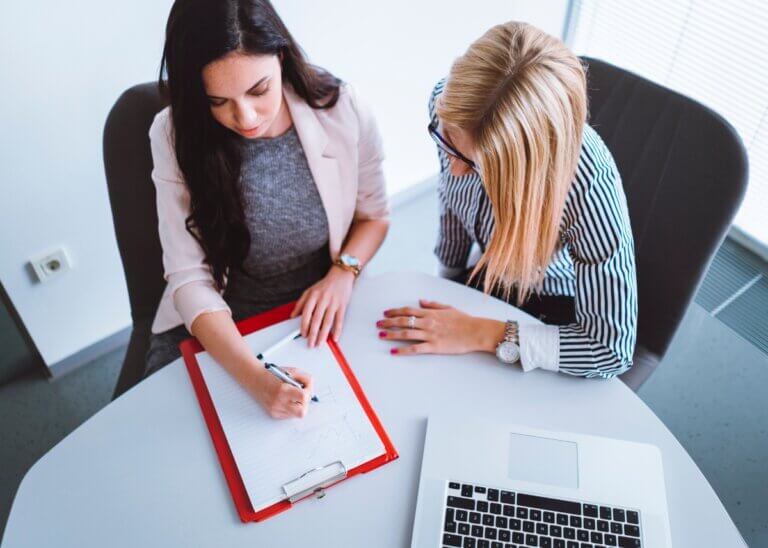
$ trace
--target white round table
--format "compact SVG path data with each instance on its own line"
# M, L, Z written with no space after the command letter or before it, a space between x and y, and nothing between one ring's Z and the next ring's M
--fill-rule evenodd
M588 380L542 371L522 373L519 368L501 365L492 355L393 357L388 352L392 344L378 340L375 322L386 308L417 303L418 297L446 302L478 316L535 321L512 306L452 282L417 273L395 273L359 280L340 344L367 395L399 453L399 460L331 488L324 499L303 501L290 510L264 522L243 524L239 521L184 366L179 359L108 405L46 454L26 473L15 498L1 545L5 548L55 547L284 547L407 547L410 543L427 415L448 409L482 420L487 417L554 431L572 431L650 443L659 446L663 457L672 536L674 547L745 546L744 541L711 487L683 448L649 408L619 380Z

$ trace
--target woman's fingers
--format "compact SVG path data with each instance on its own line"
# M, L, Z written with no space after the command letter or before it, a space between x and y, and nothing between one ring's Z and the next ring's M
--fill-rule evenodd
M432 344L428 342L422 342L424 343L415 344L407 346L392 349L390 353L397 356L404 355L429 354L434 352Z
M334 341L338 341L340 339L342 332L344 321L346 306L342 306L337 310L333 330L333 337Z
M300 329L303 338L308 338L311 324L314 315L317 302L317 298L315 294L308 295L308 297L302 311L302 316Z
M427 309L446 309L453 308L449 305L424 299L420 299L419 302L421 307Z
M290 374L291 377L305 385L307 381L311 380L311 376L306 372L298 368L288 366L290 367L282 367L283 370Z
M426 331L415 329L400 329L402 330L386 331L381 331L378 336L382 339L389 340L424 341L429 340L430 334Z
M309 291L305 291L297 302L292 311L290 315L291 319L299 316L302 312L305 303L309 295Z
M326 315L328 312L328 303L324 301L317 305L313 312L308 334L307 336L310 347L315 347L317 343L319 333Z
M410 317L401 317L389 318L377 322L376 326L380 328L404 328L427 329L430 327L431 321L426 318L415 318L412 326L411 324Z
M391 318L401 316L414 316L418 318L425 316L425 312L422 308L406 307L391 309L384 311L384 317Z
M313 379L307 372L291 367L286 367L285 371L295 380L305 387L303 388L297 387L270 376L268 380L270 387L268 396L264 404L266 410L272 418L278 419L299 418L303 417L307 414L313 390Z
M299 369L291 367L285 367L285 371L289 373L293 379L305 386L302 390L292 386L287 385L290 390L289 400L287 404L291 416L304 417L309 408L309 404L314 388L313 378L307 373Z
M288 416L295 417L302 417L306 414L306 409L309 398L305 395L304 390L286 384L285 387L282 402L284 411Z
M309 396L304 394L304 390L283 382L279 388L277 395L268 409L269 414L276 419L284 419L305 416L308 406Z
M306 391L289 385L290 391L288 396L287 409L290 416L301 418L305 416L307 411L309 401L309 397L306 392Z
M283 368L289 372L292 377L299 382L304 385L304 389L310 393L312 391L314 382L312 377L307 373L299 369L293 368Z
M337 314L335 306L331 305L326 310L323 321L317 340L317 344L321 344L328 339L331 330L334 324L336 315Z

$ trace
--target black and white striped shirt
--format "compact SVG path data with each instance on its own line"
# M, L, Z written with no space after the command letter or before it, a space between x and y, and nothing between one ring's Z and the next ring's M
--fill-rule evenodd
M624 372L631 366L636 337L637 303L634 246L626 202L619 173L612 156L600 137L589 125L585 125L580 157L572 186L567 196L560 228L561 247L546 270L542 290L542 295L560 295L574 297L577 323L563 326L546 326L550 336L541 338L542 330L529 330L531 340L526 342L522 325L520 333L521 353L524 368L526 355L542 356L541 345L553 347L543 351L551 363L532 365L579 376L608 378ZM439 149L440 173L438 190L440 201L440 229L435 252L441 264L448 269L466 268L472 244L476 242L483 251L494 229L492 207L477 173L456 177L451 175L447 155ZM443 90L444 79L434 89L429 102L430 118L435 119L435 100ZM539 345L539 350L526 351L527 344Z

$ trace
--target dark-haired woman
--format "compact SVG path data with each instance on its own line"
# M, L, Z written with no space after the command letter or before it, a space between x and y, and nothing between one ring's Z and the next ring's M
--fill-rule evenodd
M368 110L359 103L350 87L323 70L310 65L269 2L265 0L175 0L168 20L160 83L167 89L171 105L156 116L150 131L165 277L168 283L155 318L147 365L148 375L179 356L178 343L190 334L277 419L305 415L312 387L311 378L295 368L291 374L305 385L304 391L285 384L267 372L236 329L237 320L298 299L293 316L301 316L301 331L313 346L330 335L339 337L355 278L378 249L388 229L388 206L382 169L382 149L377 127Z

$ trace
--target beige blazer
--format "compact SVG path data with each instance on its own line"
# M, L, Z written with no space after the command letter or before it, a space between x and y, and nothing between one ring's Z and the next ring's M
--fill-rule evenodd
M359 219L383 219L389 215L389 207L382 165L384 157L378 128L369 110L359 103L351 86L344 84L338 102L332 109L314 109L289 89L285 87L284 96L328 219L330 255L333 260L337 258L353 221ZM156 188L160 240L162 245L164 273L167 284L153 323L152 332L159 333L184 323L189 328L196 317L203 312L229 309L219 292L215 288L210 269L205 263L203 250L186 229L185 222L190 210L190 196L175 158L170 111L168 106L156 115L149 132L154 167L151 175Z

